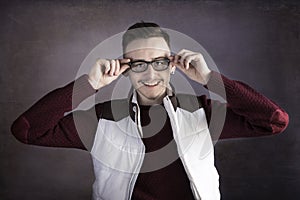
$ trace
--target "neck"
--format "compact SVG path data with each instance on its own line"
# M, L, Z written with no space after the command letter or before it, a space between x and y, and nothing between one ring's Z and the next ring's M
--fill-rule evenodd
M142 96L137 93L137 100L140 106L141 105L147 105L145 106L149 105L147 106L151 105L149 106L154 105L161 104L163 103L163 99L166 95L166 92L165 95L159 96L161 97L151 99L147 98L146 98Z

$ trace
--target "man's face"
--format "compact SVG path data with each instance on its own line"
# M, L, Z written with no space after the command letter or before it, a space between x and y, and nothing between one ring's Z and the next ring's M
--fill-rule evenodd
M165 71L157 71L151 66L153 65L149 65L146 71L138 73L131 70L129 70L129 77L132 84L138 93L138 97L139 103L145 105L160 104L163 98L166 94L167 87L169 87L170 75L172 68L171 64ZM157 58L170 56L170 50L167 44L163 38L159 37L144 39L138 39L133 41L129 43L126 49L125 57L131 59L131 61L139 60L152 61Z

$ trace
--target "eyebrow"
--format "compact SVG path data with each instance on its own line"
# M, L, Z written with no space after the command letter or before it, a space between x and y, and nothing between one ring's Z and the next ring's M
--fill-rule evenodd
M154 61L159 59L168 58L168 56L159 56L161 57L157 57L151 60L152 61L148 61L141 59L134 59L136 60L132 59L131 58L131 62L135 62L139 61L144 62L149 62Z

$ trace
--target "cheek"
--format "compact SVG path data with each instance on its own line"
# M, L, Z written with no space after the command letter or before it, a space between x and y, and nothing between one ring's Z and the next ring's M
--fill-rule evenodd
M132 85L136 85L139 83L137 83L139 79L139 76L131 74L129 74L129 78ZM132 73L131 71L130 73Z
M170 79L171 73L170 75L170 70L166 70L162 75L163 79L169 81Z

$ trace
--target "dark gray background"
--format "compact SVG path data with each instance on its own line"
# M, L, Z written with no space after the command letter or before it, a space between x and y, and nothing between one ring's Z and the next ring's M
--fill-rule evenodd
M46 93L73 80L82 61L97 44L113 35L125 30L128 26L140 20L158 22L161 26L184 33L198 41L210 54L222 73L231 78L244 81L283 107L290 115L290 126L280 135L268 137L219 141L216 146L216 164L221 177L221 192L224 200L243 199L299 199L300 172L299 117L300 70L299 66L300 58L300 3L296 1L170 1L117 1L113 0L97 1L0 1L0 53L1 77L0 81L2 92L1 99L0 142L0 199L41 199L45 200L56 199L90 199L93 176L91 160L87 152L71 149L38 147L21 144L10 134L10 126L13 120Z

